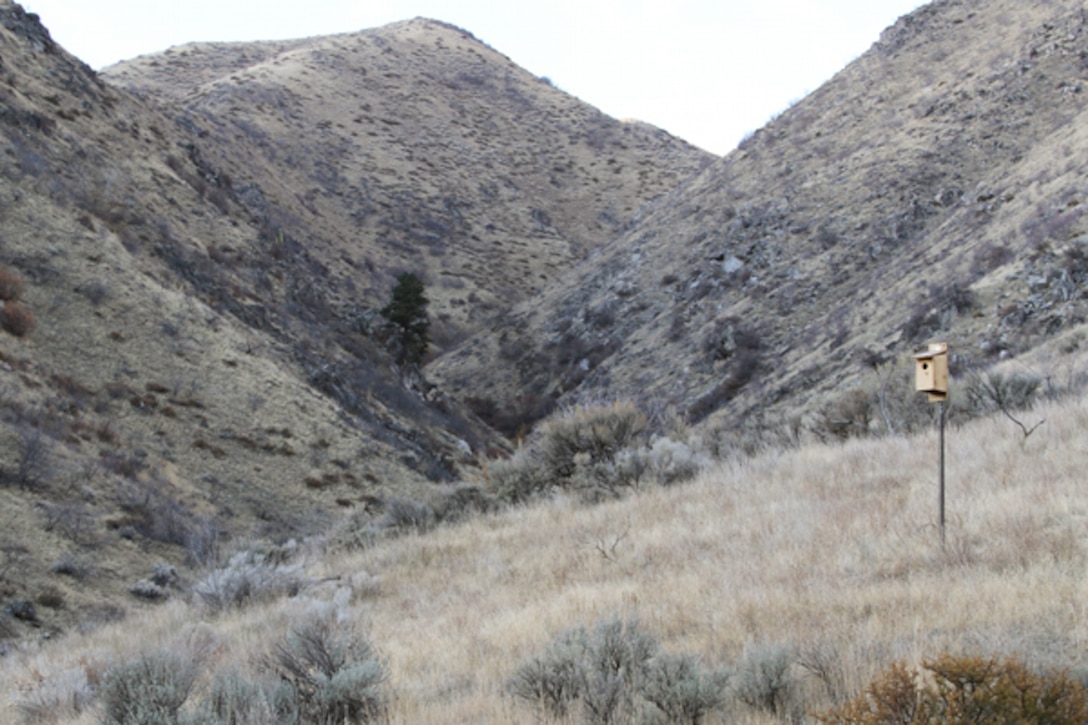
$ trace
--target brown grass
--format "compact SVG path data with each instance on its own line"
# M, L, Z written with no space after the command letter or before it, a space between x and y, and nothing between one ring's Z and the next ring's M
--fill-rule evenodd
M637 617L671 651L696 653L710 662L727 664L756 644L788 643L804 652L822 648L845 674L845 694L854 694L893 658L914 662L943 653L1016 654L1032 664L1079 665L1088 635L1083 614L1088 509L1080 487L1088 452L1083 398L1038 410L1048 421L1026 442L1006 420L994 417L948 431L948 542L943 551L936 535L936 435L813 446L727 462L690 485L650 490L626 500L585 508L561 499L387 542L359 554L313 559L310 574L326 583L313 586L302 596L200 623L200 612L174 602L121 625L29 649L4 661L3 700L17 702L54 674L200 633L216 642L214 661L251 660L305 611L328 608L363 626L388 662L395 697L391 720L398 723L530 722L531 713L504 695L503 683L523 659L538 652L560 631L614 616ZM831 704L816 682L808 681L810 708ZM765 717L741 709L733 722L766 722Z

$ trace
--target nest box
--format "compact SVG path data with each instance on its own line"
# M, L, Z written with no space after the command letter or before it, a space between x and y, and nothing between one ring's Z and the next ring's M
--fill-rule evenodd
M915 353L916 366L915 371L916 391L928 393L930 401L942 401L946 399L948 390L948 368L947 343L931 343L926 350Z

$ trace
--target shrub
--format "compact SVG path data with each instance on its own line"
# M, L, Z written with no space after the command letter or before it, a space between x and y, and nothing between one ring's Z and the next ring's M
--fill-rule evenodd
M69 552L61 555L52 565L50 570L54 573L71 577L79 581L83 581L94 573L94 564L89 560Z
M649 668L641 692L642 696L660 712L668 723L698 725L707 714L725 704L728 691L729 672L721 671L704 671L693 656L686 654L674 655L660 655L654 659Z
M1082 723L1088 720L1088 696L1085 687L1061 671L1034 673L1014 658L1004 659L942 655L935 660L923 662L920 672L912 672L901 662L894 663L871 682L864 694L828 712L818 715L818 721L827 725L908 725L939 722L954 725L973 723L1047 723L1053 725Z
M46 485L54 470L52 441L39 428L24 428L18 432L18 453L13 470L0 466L0 479L23 490L38 490Z
M551 485L550 478L529 452L523 451L511 458L491 461L486 464L484 473L489 489L498 499L512 503L522 503L546 491Z
M922 663L922 672L914 672L901 662L895 662L871 682L863 694L827 712L818 714L816 720L827 725L908 725L927 723L1049 723L1055 725L1084 723L1088 717L1088 694L1085 687L1061 671L1034 673L1014 658L1002 660L943 654L936 660Z
M20 277L6 268L0 267L0 301L6 302L19 300L22 296L24 289L23 283Z
M649 467L655 479L663 484L668 485L692 479L707 465L707 460L694 451L688 444L665 437L657 437L649 448L648 459Z
M296 594L304 587L304 579L300 565L279 561L263 552L249 550L235 553L224 566L214 569L193 587L193 591L210 610L217 612L234 608L240 608L258 602Z
M228 668L216 672L206 695L197 711L187 719L186 725L293 725L299 722L297 709L290 689L285 683L251 679L235 668Z
M1019 373L1007 374L991 371L983 375L974 375L967 389L968 404L978 413L989 413L997 410L1008 411L1027 409L1031 407L1042 384L1042 379L1036 376Z
M20 338L28 335L34 330L36 323L33 314L22 304L16 301L6 301L0 309L0 326L9 333Z
M1018 426L1026 439L1045 421L1041 420L1030 427L1011 413L1016 410L1027 409L1031 407L1042 381L1039 377L1020 374L1004 375L997 372L988 372L985 377L976 375L968 387L967 395L969 403L974 410L981 412L989 412L996 409Z
M94 699L94 692L88 680L86 672L81 666L60 671L40 681L36 688L22 697L16 704L27 722L63 722L76 720L82 712L90 706Z
M800 707L798 682L792 671L794 651L788 644L754 646L738 664L733 681L733 690L736 697L751 708L764 711L781 718L791 717Z
M600 622L591 631L581 627L561 634L544 653L521 666L510 679L507 686L511 694L541 711L546 716L565 718L576 705L587 723L603 723L633 722L640 699L640 690L647 678L651 660L657 653L658 646L655 638L641 629L637 622L614 619Z
M394 497L388 500L384 514L376 523L379 528L388 529L426 531L432 528L436 522L436 516L434 510L428 504L398 497Z
M101 697L106 725L177 725L178 712L190 695L199 670L192 660L173 653L159 652L142 655L133 661L112 666L105 674L101 686Z
M575 459L584 454L590 463L611 462L621 450L634 444L647 424L647 418L630 403L616 403L611 405L588 407L569 412L545 424L541 429L540 450L541 461L553 479L571 478L580 463Z
M386 679L385 666L378 658L369 643L350 630L342 629L328 618L318 618L293 631L276 649L271 661L272 668L290 688L299 713L299 721L315 725L335 725L364 723L379 719L384 712L386 699L380 687Z

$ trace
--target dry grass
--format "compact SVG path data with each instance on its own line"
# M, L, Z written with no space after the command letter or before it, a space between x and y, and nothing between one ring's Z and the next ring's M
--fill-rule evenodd
M206 640L216 662L246 661L261 653L307 610L327 608L363 626L390 666L393 722L425 723L530 721L531 713L504 695L503 683L526 657L538 653L559 631L613 616L636 617L671 651L696 653L710 663L732 663L755 645L788 643L800 652L824 651L845 675L845 694L854 693L894 657L914 661L941 653L1016 653L1032 664L1080 665L1087 634L1083 610L1088 506L1080 492L1081 470L1088 457L1083 398L1037 410L1048 421L1026 442L1007 420L994 417L948 431L948 544L942 552L936 532L935 435L808 446L751 459L729 461L691 485L650 490L626 500L588 508L560 499L381 544L360 554L317 561L314 578L340 577L299 597L201 622L198 610L171 602L147 616L5 659L5 700L17 701L54 674L85 666L91 681L103 663L153 643ZM830 704L817 682L809 681L809 706ZM741 710L740 721L760 722L761 715Z

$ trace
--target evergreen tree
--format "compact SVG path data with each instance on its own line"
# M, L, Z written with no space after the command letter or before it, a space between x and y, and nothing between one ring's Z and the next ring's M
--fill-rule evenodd
M402 365L406 363L419 364L426 352L430 343L427 310L428 300L425 295L423 282L413 273L406 272L398 275L390 302L380 310L380 314L387 320L387 326L391 332L390 343L398 364Z

